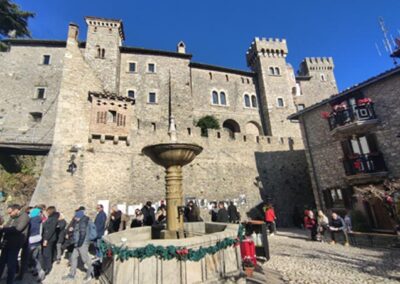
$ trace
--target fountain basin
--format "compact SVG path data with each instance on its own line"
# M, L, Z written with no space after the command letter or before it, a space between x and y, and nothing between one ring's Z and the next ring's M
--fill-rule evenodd
M177 166L175 165L183 166L189 164L196 156L202 152L203 148L195 144L177 143L163 143L161 144L151 145L147 146L142 149L142 153L151 158L152 161L157 164L166 168L172 166Z
M153 283L173 284L182 283L188 284L201 283L245 283L241 270L241 260L239 247L232 246L219 251L212 255L207 255L198 262L193 261L163 260L156 257L150 257L141 261L135 257L122 262L113 257L103 259L103 273L100 279L100 283L122 283L126 284ZM185 232L189 237L182 239L168 240L156 239L151 239L151 227L145 227L130 229L105 236L104 240L117 246L125 245L130 248L136 248L143 247L149 244L157 246L177 246L195 249L214 245L225 238L236 238L238 230L238 225L217 223L196 222L196 223L184 223Z

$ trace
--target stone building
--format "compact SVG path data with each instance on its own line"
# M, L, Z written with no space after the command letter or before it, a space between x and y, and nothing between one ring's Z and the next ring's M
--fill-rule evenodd
M170 108L175 117L179 141L196 143L204 147L204 151L184 172L185 197L197 199L202 206L213 200L236 200L244 213L264 199L273 199L281 225L291 225L294 210L313 203L311 189L299 124L287 120L287 116L296 111L337 92L332 58L306 58L302 64L298 76L286 61L288 50L286 40L257 38L252 42L246 56L251 71L234 69L193 62L183 42L178 43L176 52L123 46L124 34L122 21L102 18L86 17L87 34L85 43L78 41L79 28L74 24L69 25L67 41L19 39L5 40L10 49L0 54L0 82L2 86L0 106L0 144L3 154L27 151L32 154L49 153L31 203L51 203L68 213L79 203L91 208L100 200L108 204L140 204L147 200L158 201L164 197L163 170L141 154L141 149L147 145L166 141L168 119ZM209 131L208 137L201 136L200 128L195 127L197 120L207 115L214 115L219 121L222 129ZM66 170L74 168L73 175Z
M399 136L400 130L398 106L400 102L399 96L400 84L400 68L396 67L356 85L342 92L309 107L289 117L291 119L300 121L302 129L311 179L316 203L319 208L343 212L350 209L361 210L367 218L372 228L393 230L393 226L387 212L378 198L367 202L354 197L355 187L361 187L373 184L379 187L385 179L400 179L400 140Z

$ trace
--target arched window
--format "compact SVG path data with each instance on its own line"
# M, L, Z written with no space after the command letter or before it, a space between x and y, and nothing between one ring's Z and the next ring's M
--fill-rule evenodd
M326 78L324 74L320 74L321 81L326 81Z
M230 137L233 138L234 138L234 133L240 133L240 127L238 123L235 120L229 119L225 121L224 120L222 127L224 130L228 132Z
M226 96L224 92L220 92L220 104L222 105L226 105L227 104L226 101Z
M275 71L273 67L270 67L269 70L269 74L271 75L275 75Z
M284 107L284 102L283 98L277 98L277 106L280 107Z
M257 108L257 99L255 95L252 95L251 98L251 103L253 108Z
M275 75L280 75L280 69L277 67L275 67Z
M105 58L105 49L103 49L105 48L101 49L101 58Z
M209 72L209 77L211 81L213 78L212 74L213 73Z
M249 95L245 94L244 97L244 103L245 107L250 107L250 99Z
M212 94L212 103L216 105L220 104L219 103L219 100L218 93L215 91L213 91Z

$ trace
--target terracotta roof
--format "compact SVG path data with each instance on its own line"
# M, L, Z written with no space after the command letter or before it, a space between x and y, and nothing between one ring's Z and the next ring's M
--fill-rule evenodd
M297 119L302 115L320 106L328 103L344 96L355 92L370 85L386 78L393 75L400 73L400 66L393 68L386 71L382 73L368 79L358 84L356 84L337 94L333 95L328 98L323 100L308 107L300 111L289 116L288 119L292 119L296 120Z
M151 49L136 47L120 46L120 51L124 53L133 53L142 54L157 55L175 57L189 59L193 58L191 54L181 53L169 51Z
M92 96L100 98L104 98L114 100L124 101L128 102L132 104L135 104L135 99L133 99L129 97L124 96L120 96L116 94L112 93L103 93L93 92L89 92L89 98Z

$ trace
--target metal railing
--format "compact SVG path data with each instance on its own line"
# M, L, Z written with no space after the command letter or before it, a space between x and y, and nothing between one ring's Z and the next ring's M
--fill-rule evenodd
M381 153L369 153L371 154L358 155L355 157L346 159L343 161L346 174L348 176L354 175L362 173L370 173L383 172L387 170L383 157Z
M358 121L365 121L369 120L376 119L376 114L372 103L368 104L360 105L342 110L332 112L328 119L330 130L332 130L338 127L342 126Z

